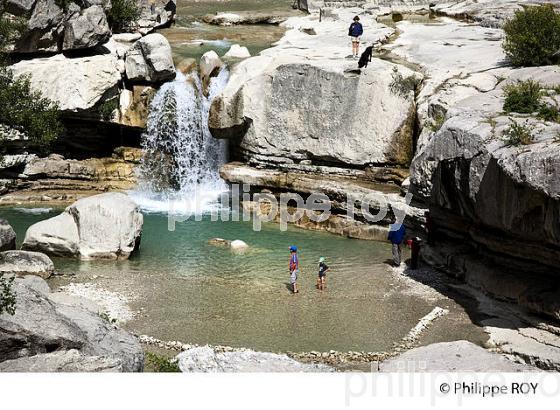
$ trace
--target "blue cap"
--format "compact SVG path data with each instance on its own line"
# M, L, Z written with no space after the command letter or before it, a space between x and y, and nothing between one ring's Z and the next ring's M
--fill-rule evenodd
M289 250L292 252L297 252L297 247L292 245L292 246L289 247Z

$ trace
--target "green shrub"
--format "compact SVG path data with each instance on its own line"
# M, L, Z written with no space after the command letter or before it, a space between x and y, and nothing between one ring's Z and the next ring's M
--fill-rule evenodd
M110 315L106 312L101 312L97 314L105 321L110 324L114 325L117 323L117 319L110 317Z
M552 5L548 4L547 5L528 7L522 10L516 12L514 17L505 23L503 27L505 34L505 38L503 44L503 49L513 65L518 66L536 66L556 64L560 61L560 57L557 53L560 49L560 15L555 12Z
M120 32L124 30L137 20L140 16L141 12L141 8L137 4L135 0L112 0L112 6L108 14L108 22L111 28L115 32Z
M105 101L99 106L98 111L102 119L106 121L110 121L112 119L113 113L115 110L119 108L119 102L118 98L114 98Z
M555 122L560 123L560 113L557 107L551 106L546 104L542 104L539 110L538 115L539 118L545 121Z
M177 363L166 357L149 352L146 352L146 360L149 371L167 373L180 372L180 369Z
M392 75L392 81L390 85L390 89L393 94L398 95L404 98L408 96L411 91L415 91L418 81L413 75L405 77L394 67Z
M530 80L525 81L519 81L515 84L511 84L504 87L505 101L503 108L505 112L528 113L532 113L539 110L540 106L540 100L542 93L540 83Z
M437 113L435 117L433 119L431 126L432 131L435 132L439 131L445 122L446 119L445 114L441 113Z
M65 11L67 11L70 4L74 2L73 0L56 0L54 1L56 5Z
M15 276L8 278L9 279L4 278L4 273L0 271L0 315L4 313L4 312L10 315L15 315L16 300L16 296L12 288L13 283Z
M29 138L29 147L41 151L46 151L52 143L61 133L63 129L59 119L59 113L58 106L47 98L43 98L41 93L31 89L29 78L25 76L14 78L12 71L5 67L0 67L0 123L4 124L26 133Z
M527 145L531 144L534 140L533 129L527 122L527 120L525 124L520 124L510 118L511 124L509 128L505 130L504 136L507 144L514 146L523 145Z

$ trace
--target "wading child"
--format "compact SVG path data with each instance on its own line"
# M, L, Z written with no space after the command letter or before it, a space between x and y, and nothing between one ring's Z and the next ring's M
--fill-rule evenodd
M326 286L326 273L329 269L328 265L326 265L324 257L320 257L319 262L319 270L318 274L317 285L318 289L324 289Z
M297 253L297 246L290 246L289 250L291 255L289 264L290 278L291 283L292 287L292 290L294 294L299 292L297 282L299 271L299 259Z

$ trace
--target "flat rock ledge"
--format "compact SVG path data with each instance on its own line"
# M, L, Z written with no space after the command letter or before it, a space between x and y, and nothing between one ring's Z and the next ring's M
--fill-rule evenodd
M437 343L426 346L415 348L380 364L380 372L458 372L516 372L539 371L539 369L529 365L514 362L499 354L491 352L468 341L461 340L456 342Z
M221 351L215 348L208 346L197 347L184 351L177 356L179 367L182 372L191 373L195 372L214 373L247 372L331 372L335 370L330 367L320 364L307 364L299 362L291 358L284 354L279 354L264 352L259 352L248 349L233 349L230 351Z

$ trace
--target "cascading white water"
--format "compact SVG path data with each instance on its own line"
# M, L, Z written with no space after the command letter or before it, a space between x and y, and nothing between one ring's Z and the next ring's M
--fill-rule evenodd
M219 194L225 190L226 186L219 176L219 167L226 162L226 142L212 138L208 126L208 116L211 103L213 99L227 83L229 76L228 70L224 67L218 75L210 80L207 97L203 95L201 79L194 72L186 76L178 72L174 81L164 84L157 93L151 103L146 132L142 138L142 147L145 153L139 168L138 189L131 194L144 210L177 213L204 213L216 206Z

